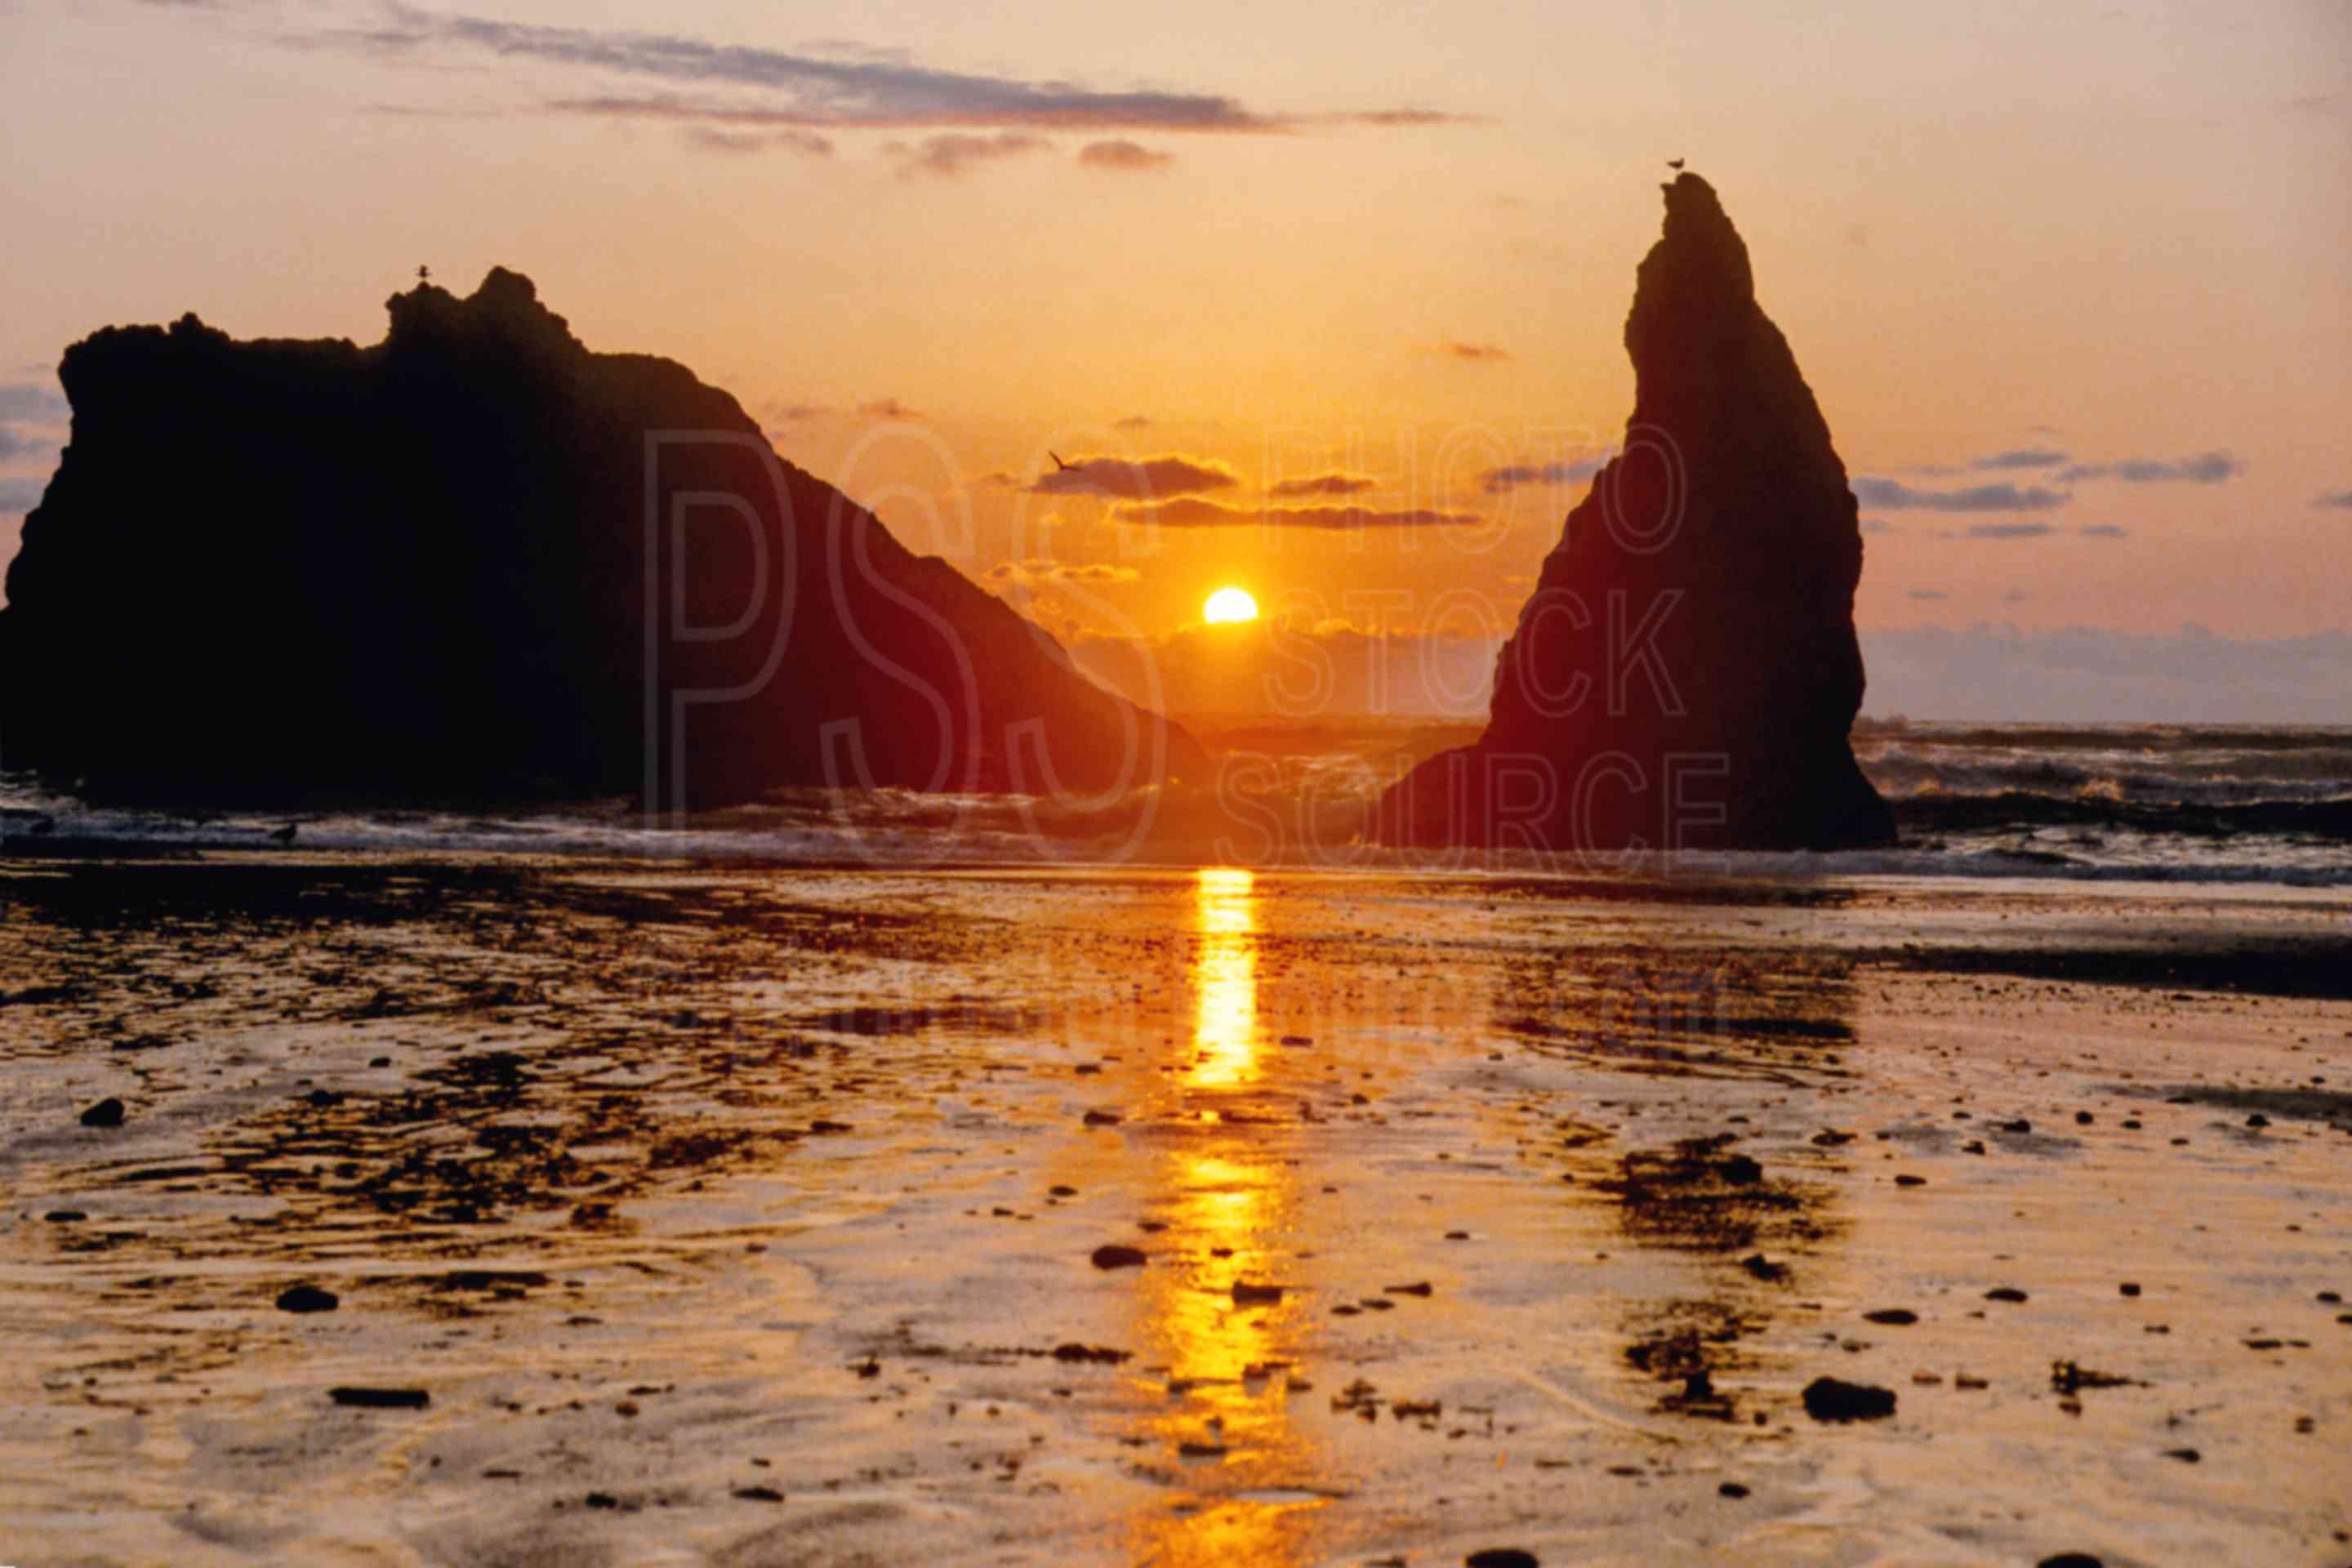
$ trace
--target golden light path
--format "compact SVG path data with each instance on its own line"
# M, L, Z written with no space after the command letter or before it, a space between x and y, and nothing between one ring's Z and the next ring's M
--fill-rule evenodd
M1297 1263L1298 1176L1285 1156L1295 1151L1291 1126L1268 1114L1227 1120L1255 1099L1261 1075L1255 879L1250 870L1220 868L1197 873L1190 977L1195 1002L1191 1058L1181 1077L1187 1108L1184 1134L1163 1158L1157 1185L1169 1199L1170 1240L1194 1267L1147 1269L1146 1332L1176 1392L1151 1424L1156 1448L1192 1456L1181 1461L1190 1494L1175 1506L1157 1505L1138 1520L1139 1561L1164 1564L1293 1564L1309 1560L1308 1522L1322 1500L1303 1489L1320 1478L1307 1436L1290 1422L1290 1374L1300 1355L1307 1307L1296 1292L1279 1302L1236 1302L1233 1286L1283 1284Z

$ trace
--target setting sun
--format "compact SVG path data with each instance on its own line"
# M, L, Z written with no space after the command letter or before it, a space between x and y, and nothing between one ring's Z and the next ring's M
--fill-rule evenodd
M1203 605L1203 618L1210 624L1243 623L1256 620L1259 611L1254 596L1238 586L1224 586L1210 595Z

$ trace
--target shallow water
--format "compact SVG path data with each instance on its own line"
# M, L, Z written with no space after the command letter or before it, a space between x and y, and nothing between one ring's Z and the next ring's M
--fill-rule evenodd
M2352 908L2325 893L1746 878L1735 880L1029 870L896 872L283 854L140 864L23 863L0 870L0 1011L11 1093L0 1113L0 1323L8 1338L0 1538L12 1560L676 1563L1456 1562L1481 1546L1522 1546L1548 1562L2019 1563L2073 1549L2118 1562L2340 1562L2352 1489L2352 1325L2320 1293L2352 1294L2352 1011L2339 984ZM1893 1391L1891 1418L1816 1421L1801 1392L1824 1374ZM420 1409L337 1405L348 1385L424 1392ZM336 1310L293 1315L272 1303L305 1281L337 1294ZM83 1128L77 1113L106 1094L127 1102L121 1128Z

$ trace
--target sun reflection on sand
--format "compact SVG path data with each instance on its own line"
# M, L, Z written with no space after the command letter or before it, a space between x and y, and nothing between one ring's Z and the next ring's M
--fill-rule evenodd
M1253 874L1246 869L1208 868L1197 874L1191 982L1196 1001L1182 1137L1161 1159L1159 1181L1171 1268L1149 1269L1144 1299L1150 1360L1166 1366L1172 1393L1148 1426L1154 1447L1173 1459L1184 1495L1144 1510L1135 1521L1139 1560L1162 1563L1296 1563L1310 1558L1308 1521L1321 1501L1297 1489L1322 1482L1313 1445L1291 1422L1292 1379L1303 1347L1307 1306L1295 1289L1279 1300L1236 1300L1234 1286L1284 1286L1297 1262L1298 1184L1291 1125L1248 1107L1259 1073L1256 921Z

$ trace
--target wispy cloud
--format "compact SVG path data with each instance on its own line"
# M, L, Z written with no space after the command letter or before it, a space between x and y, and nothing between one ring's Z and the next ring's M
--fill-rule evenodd
M2066 453L2053 449L2035 447L2012 449L1976 458L1969 466L1978 471L2009 471L2056 467L2069 460Z
M68 410L66 400L52 384L36 382L0 383L0 419L40 423L63 421Z
M1139 414L1125 416L1116 421L1113 427L1121 430L1139 430L1151 427L1154 422L1148 416Z
M2021 488L2008 482L1986 484L1956 490L1923 490L1887 478L1858 477L1853 480L1853 490L1863 506L1885 510L1919 510L1962 512L2045 510L2064 505L2073 499L2067 494L2037 487Z
M1129 140L1116 139L1092 142L1080 149L1076 161L1081 167L1108 172L1146 173L1162 170L1172 164L1175 154L1152 149Z
M886 396L859 405L856 411L858 416L868 418L892 420L915 420L922 417L919 411L904 404L895 397Z
M2128 536L2128 531L2121 526L2113 524L2097 524L2082 527L2078 531L2084 536L2099 538L2122 538Z
M1060 583L1080 583L1099 585L1122 585L1139 582L1142 574L1136 568L1107 563L1069 563L1035 559L1003 563L990 569L986 574L990 579L1017 583L1027 587Z
M1914 601L1929 602L1948 600L1949 595L1940 590L1919 589L1910 591L1907 596Z
M1605 456L1569 462L1557 462L1530 466L1510 466L1486 469L1478 476L1479 489L1489 494L1502 494L1525 486L1559 487L1580 482L1594 476L1607 463Z
M1040 79L927 68L898 54L837 42L797 52L718 42L676 34L518 22L430 10L392 0L377 26L313 30L289 36L287 41L311 48L336 48L398 61L442 52L488 54L498 58L682 85L689 89L758 94L758 104L610 98L562 100L549 106L577 112L658 113L738 122L749 112L774 123L823 128L1006 129L1274 133L1318 123L1400 127L1448 123L1465 117L1421 108L1377 107L1309 115L1261 112L1223 93L1156 89L1106 90L1063 79Z
M1491 363L1511 361L1515 356L1509 352L1495 344L1458 341L1448 341L1433 346L1431 352L1442 356L1470 363Z
M2178 460L2128 459L2116 462L2067 467L2055 477L2062 483L2110 479L2137 483L2162 483L2183 482L2208 484L2223 482L2244 471L2244 465L2226 451L2217 450Z
M2050 525L2039 523L1990 523L1971 525L1966 531L1968 538L2010 540L2047 536L2054 531Z
M45 487L45 480L26 479L0 479L0 513L20 513L27 511L39 501Z
M1267 489L1266 495L1277 499L1300 499L1317 497L1342 497L1364 492L1377 488L1379 481L1370 477L1342 472L1332 472L1278 481Z
M685 133L688 144L709 151L735 153L782 151L814 156L832 154L835 144L826 138L804 129L787 127L761 131L729 129L707 124L690 124Z
M1052 143L1045 138L1021 132L1003 132L989 135L950 132L933 135L914 145L893 142L884 147L885 153L899 160L901 178L932 177L959 178L980 165L1051 149Z
M2324 493L2315 499L2312 505L2319 508L2352 510L2352 488L2342 490Z
M1029 488L1034 493L1096 496L1125 500L1142 500L1220 490L1239 485L1239 476L1222 464L1170 454L1135 461L1099 457L1085 458L1041 475Z
M1189 496L1160 504L1122 506L1118 513L1122 522L1189 529L1250 526L1323 531L1350 531L1474 526L1486 521L1477 514L1429 510L1383 510L1357 507L1235 507Z

